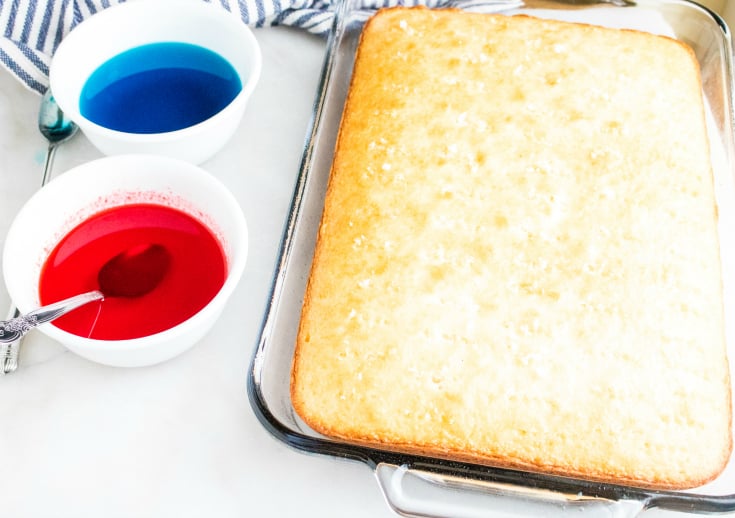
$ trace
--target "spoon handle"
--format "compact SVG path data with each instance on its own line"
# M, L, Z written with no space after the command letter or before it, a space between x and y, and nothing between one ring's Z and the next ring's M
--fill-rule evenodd
M48 182L51 172L57 146L63 142L69 139L77 133L78 127L75 123L66 117L58 106L49 87L43 97L41 103L38 122L40 131L49 143L41 183L42 188ZM21 342L19 338L8 343L1 343L4 347L0 347L0 368L3 374L14 372L18 367ZM18 316L18 310L12 306L7 319Z
M18 365L19 352L21 340L17 338L16 340L2 345L5 347L1 347L0 360L3 365L0 365L3 374L7 374L13 372L17 369ZM8 320L19 316L20 314L19 310L13 305L10 309L6 318Z
M100 300L105 296L99 291L93 291L71 297L55 303L41 307L26 314L0 322L0 343L11 343L18 340L33 328L39 325L50 321L92 301Z
M50 179L50 175L52 168L56 152L58 145L57 143L50 143L47 150L41 183L41 187L47 184Z
M24 333L17 336L14 340L4 340L0 339L0 344L6 344L0 355L2 371L3 374L8 374L15 371L18 367L21 341L20 341ZM48 183L57 145L56 143L50 143L47 150L41 183L41 187ZM8 320L19 316L18 308L12 307L9 313Z

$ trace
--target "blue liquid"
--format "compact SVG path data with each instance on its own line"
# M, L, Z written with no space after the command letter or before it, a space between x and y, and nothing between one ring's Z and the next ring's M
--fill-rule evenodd
M126 51L108 60L95 70L85 83L80 96L80 111L83 116L101 126L115 130L133 133L157 133L173 131L197 124L214 115L230 103L242 89L241 79L230 63L217 53L193 44L173 42L145 44Z

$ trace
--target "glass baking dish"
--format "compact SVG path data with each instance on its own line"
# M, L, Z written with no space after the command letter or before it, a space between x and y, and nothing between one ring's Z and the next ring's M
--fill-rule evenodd
M309 272L337 135L359 39L364 23L378 8L371 0L344 0L338 6L328 46L292 204L285 228L269 301L256 350L250 368L248 384L249 400L263 426L279 439L297 450L360 461L372 468L389 504L399 515L461 518L497 513L504 516L559 516L581 511L586 516L635 516L647 509L655 508L694 513L721 513L735 511L735 460L731 459L722 476L707 485L688 491L656 491L448 461L357 446L325 438L308 428L294 412L290 399L290 370L303 298ZM725 23L710 10L685 0L612 0L603 4L590 0L562 2L550 0L431 0L431 8L453 7L467 10L508 14L526 13L536 16L648 31L680 39L691 46L699 60L706 103L717 194L727 314L731 317L726 331L730 358L735 359L733 304L735 279L729 265L735 264L735 253L731 235L735 229L735 194L732 92L733 84L731 35Z

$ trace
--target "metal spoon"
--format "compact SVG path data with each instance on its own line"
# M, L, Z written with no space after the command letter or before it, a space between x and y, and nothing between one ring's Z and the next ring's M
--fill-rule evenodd
M36 326L52 320L90 302L103 299L105 295L100 291L92 291L86 293L62 300L53 304L43 306L24 315L20 315L5 321L0 321L0 343L6 343L10 344L19 342L23 336Z
M75 123L65 116L57 104L49 88L42 99L38 117L38 127L40 132L49 142L41 185L45 185L49 178L56 150L59 145L68 140L77 133L78 127Z
M157 244L146 244L124 251L107 261L98 273L98 284L101 290L95 290L71 297L36 309L28 313L0 322L0 344L17 342L34 327L55 319L83 305L109 297L139 297L153 290L161 281L166 274L170 264L170 256L166 248Z
M48 146L41 184L41 187L48 182L57 146L66 141L76 134L78 127L74 122L67 118L58 106L50 90L48 88L42 99L38 117L38 126L40 133L48 140ZM20 347L20 339L0 346L0 360L2 360L2 371L4 375L17 370ZM18 316L17 308L11 307L9 317Z

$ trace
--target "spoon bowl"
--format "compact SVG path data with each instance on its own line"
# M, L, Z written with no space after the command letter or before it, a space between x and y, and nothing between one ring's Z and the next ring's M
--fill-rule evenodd
M46 138L52 150L58 145L68 140L76 134L78 130L78 126L60 109L50 89L47 90L42 99L38 116L38 127L41 134Z
M42 186L46 184L50 178L57 147L71 138L78 132L79 126L69 118L59 107L49 87L43 96L38 115L38 129L48 142L48 146L41 184Z
M169 268L171 258L167 249L159 244L143 244L118 254L105 263L98 273L98 282L101 292L110 297L140 297L150 292L161 282Z

